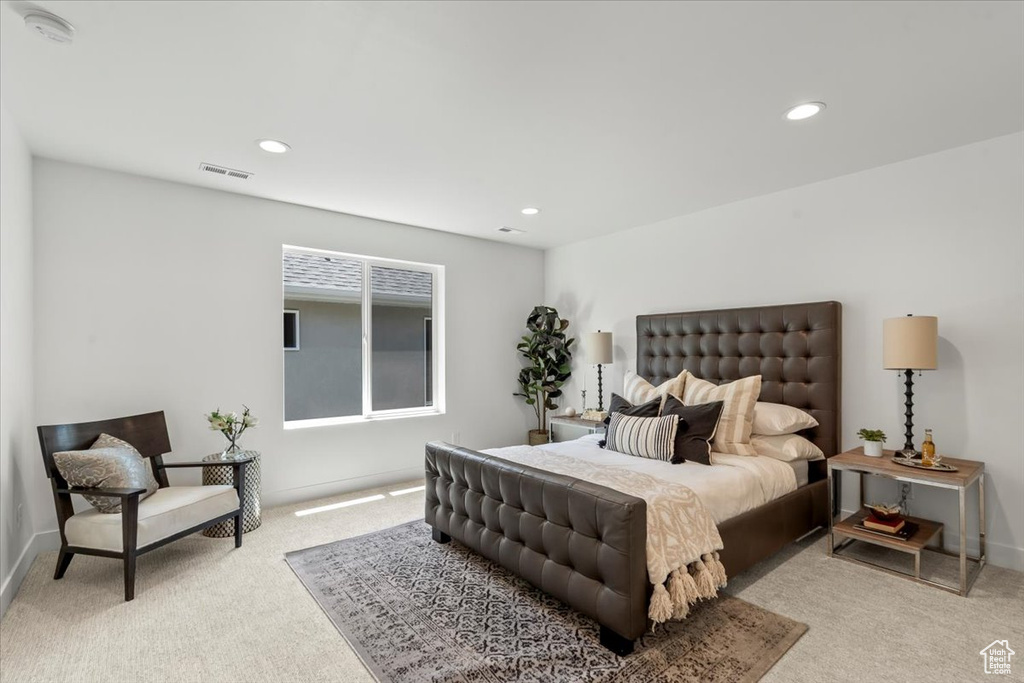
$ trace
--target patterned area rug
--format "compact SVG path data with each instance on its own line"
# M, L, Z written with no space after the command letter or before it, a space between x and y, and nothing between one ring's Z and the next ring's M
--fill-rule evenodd
M454 541L444 546L433 542L426 523L418 521L371 534L286 554L286 559L305 586L376 677L381 681L524 682L593 682L658 681L668 683L706 681L756 681L807 631L807 626L724 594L718 599L698 604L685 621L666 624L639 640L634 654L621 659L600 645L597 624Z

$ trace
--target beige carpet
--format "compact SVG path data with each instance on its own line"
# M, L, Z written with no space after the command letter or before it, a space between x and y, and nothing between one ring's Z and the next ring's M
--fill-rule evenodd
M416 483L264 511L264 526L246 535L243 548L235 551L231 539L188 538L140 558L135 601L123 603L120 565L116 561L77 556L63 581L51 580L56 553L44 553L36 561L0 625L0 681L7 682L212 681L238 682L253 681L371 681L371 676L284 561L284 553L400 524L422 515L423 497L420 492L394 497L387 493ZM767 681L985 681L979 650L994 640L1005 639L1020 654L1024 649L1024 575L988 566L966 599L826 557L821 536L793 546L731 582L727 592L808 625L810 629L762 680ZM295 511L379 493L386 498L297 518ZM1014 680L1022 680L1024 665L1014 660Z

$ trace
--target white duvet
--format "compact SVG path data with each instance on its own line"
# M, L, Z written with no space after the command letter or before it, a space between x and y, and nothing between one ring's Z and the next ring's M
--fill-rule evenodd
M611 465L651 475L665 481L681 484L693 490L707 509L716 525L791 492L797 488L797 478L792 466L766 456L747 456L713 453L711 466L688 462L676 465L662 461L631 456L601 448L598 444L604 434L592 434L576 440L546 444L540 447L546 450L597 464Z

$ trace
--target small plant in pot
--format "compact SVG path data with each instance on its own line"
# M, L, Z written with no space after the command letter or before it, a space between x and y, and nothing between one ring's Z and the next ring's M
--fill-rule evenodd
M520 390L513 395L523 397L527 404L533 406L538 420L538 428L529 432L529 445L537 445L548 441L546 414L548 410L555 410L558 406L554 400L562 395L561 388L571 375L571 348L576 339L566 337L566 330L569 324L568 320L560 318L555 308L544 306L536 306L526 320L529 334L523 336L516 348L529 364L519 372L518 381Z
M873 457L881 457L883 454L883 445L886 439L886 435L882 430L860 429L857 434L863 441L864 454Z

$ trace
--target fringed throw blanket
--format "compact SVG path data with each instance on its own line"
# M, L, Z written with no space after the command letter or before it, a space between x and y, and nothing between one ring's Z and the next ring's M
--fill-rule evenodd
M648 475L608 465L596 465L587 461L528 446L488 449L484 453L514 462L608 487L645 500L647 504L647 527L646 554L649 579L654 586L648 615L655 624L686 617L690 606L699 600L717 597L717 588L726 586L727 577L717 551L724 547L716 525L698 497L691 489L678 484L665 482Z

